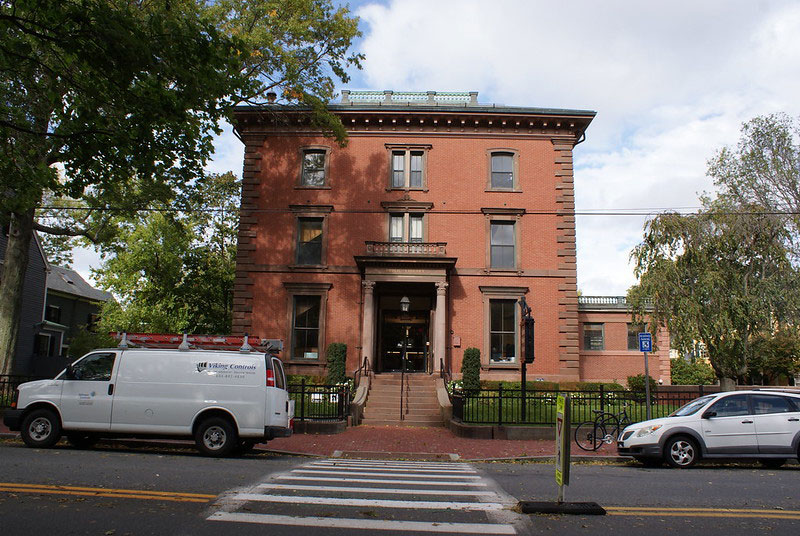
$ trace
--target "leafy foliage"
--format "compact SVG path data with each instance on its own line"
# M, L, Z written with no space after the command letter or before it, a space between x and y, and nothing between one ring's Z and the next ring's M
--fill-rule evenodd
M330 343L327 349L327 383L333 385L341 383L346 380L346 365L347 345L343 343Z
M480 377L480 370L481 366L480 357L480 350L476 348L467 348L464 352L461 371L462 375L463 388L466 390L479 390L481 386Z
M701 360L688 361L682 358L671 359L670 367L671 369L671 380L673 385L709 385L714 384L716 380L716 376L713 369L710 364L705 361Z
M232 320L232 301L237 237L239 180L231 173L220 175L210 175L195 181L191 192L178 201L181 211L168 210L144 213L136 222L128 222L122 227L117 239L107 246L110 252L102 267L93 271L99 284L116 295L120 303L108 302L102 311L101 324L106 331L126 331L177 332L225 334L230 332Z
M799 328L785 326L773 333L759 333L754 336L752 342L753 352L748 362L749 382L755 384L763 383L770 384L774 382L782 376L790 377L800 373L800 332Z
M15 348L24 270L33 230L61 237L80 237L98 244L128 240L132 234L125 221L140 225L140 210L172 206L201 175L221 120L229 118L236 103L264 103L268 92L279 92L281 104L305 104L327 133L344 142L344 127L321 105L332 98L335 78L347 81L346 68L359 65L361 57L346 51L358 33L357 22L345 8L334 8L329 0L215 0L157 0L145 2L112 2L108 0L62 0L55 2L18 0L0 3L0 72L0 224L10 224L9 242L0 282L0 373L10 372ZM173 241L183 240L167 219L153 223ZM51 218L47 206L60 209Z

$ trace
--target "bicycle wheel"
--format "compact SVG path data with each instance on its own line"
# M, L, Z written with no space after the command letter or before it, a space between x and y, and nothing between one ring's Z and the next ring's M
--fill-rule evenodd
M606 435L606 431L603 425L596 421L588 421L580 424L575 430L574 437L576 442L580 448L586 451L595 451L602 445L603 439Z
M599 443L611 444L616 442L621 431L619 420L613 415L609 414L607 415L603 415L598 422L598 426L602 427L604 432L603 436L598 438Z

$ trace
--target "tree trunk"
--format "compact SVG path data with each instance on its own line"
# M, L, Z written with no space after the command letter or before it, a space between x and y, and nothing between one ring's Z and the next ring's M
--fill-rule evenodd
M731 391L736 390L736 380L733 378L720 377L720 381L721 391Z
M29 249L33 234L34 209L21 213L12 213L10 223L9 233L2 270L0 274L0 374L5 375L13 373L16 350L22 306L23 286L29 260Z

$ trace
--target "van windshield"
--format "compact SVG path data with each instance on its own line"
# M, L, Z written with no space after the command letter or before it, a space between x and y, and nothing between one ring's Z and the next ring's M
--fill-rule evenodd
M714 395L709 395L702 397L698 398L686 404L669 415L669 417L676 417L692 415L693 414L703 407L710 401L714 398Z

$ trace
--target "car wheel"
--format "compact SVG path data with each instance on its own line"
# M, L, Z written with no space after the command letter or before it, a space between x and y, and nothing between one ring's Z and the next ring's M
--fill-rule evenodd
M695 441L685 436L678 436L669 439L665 444L664 457L666 463L675 468L689 468L696 464L700 457L699 450Z
M765 467L769 469L777 469L784 465L787 460L779 458L768 458L759 460L761 464Z
M59 441L61 434L61 424L58 416L53 410L41 408L30 412L23 420L21 430L21 435L24 442L28 447L47 448L54 446Z
M92 447L97 441L97 437L89 434L71 433L67 433L66 436L68 442L74 447L80 449L87 449Z
M230 422L223 418L213 417L203 421L198 427L195 434L195 439L196 445L199 451L207 456L218 457L226 456L231 453L238 444L238 438L236 432Z

